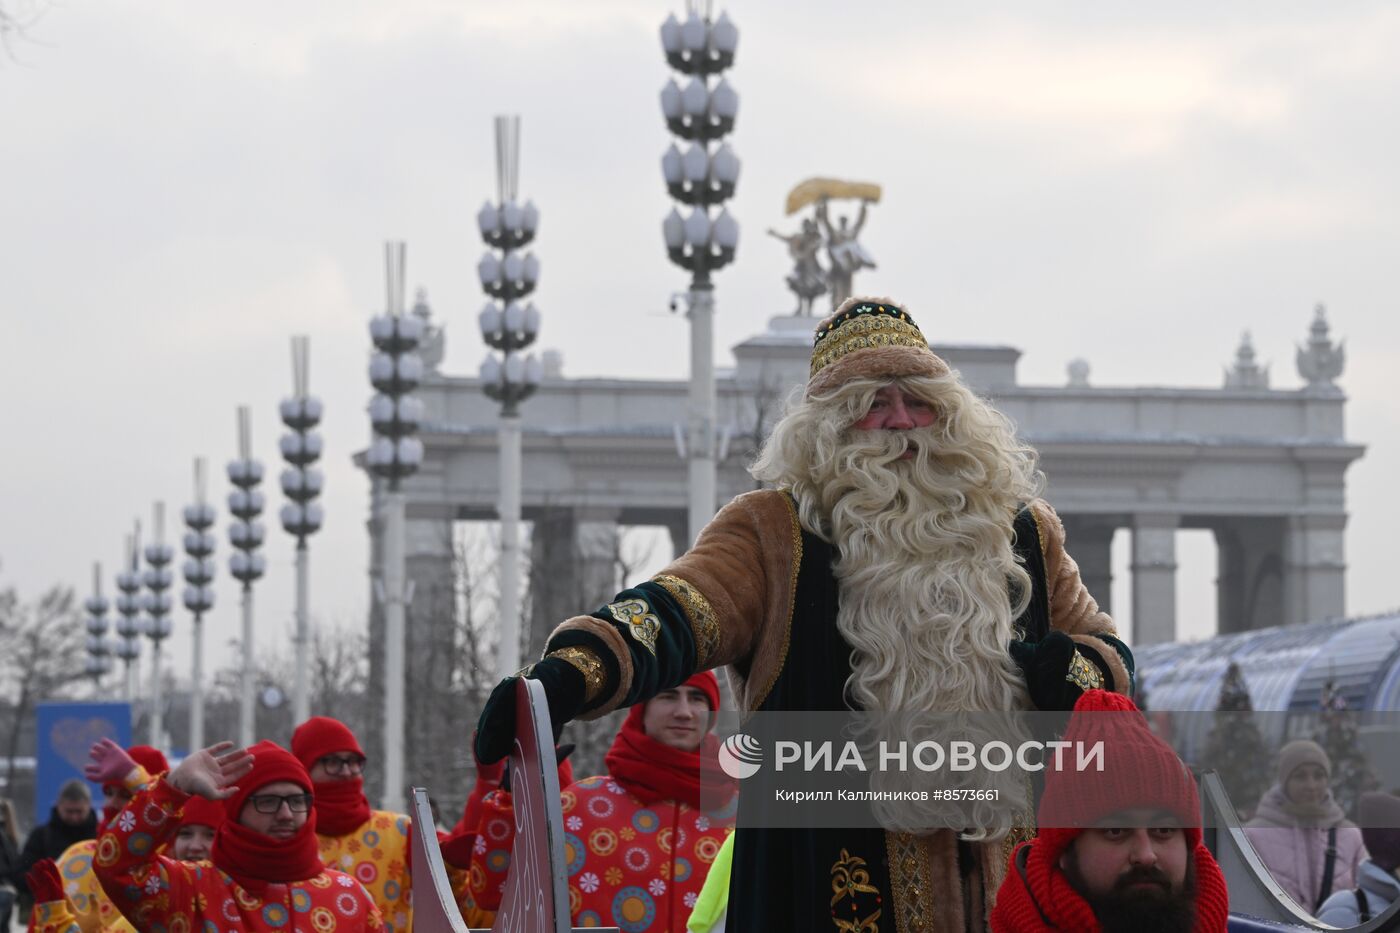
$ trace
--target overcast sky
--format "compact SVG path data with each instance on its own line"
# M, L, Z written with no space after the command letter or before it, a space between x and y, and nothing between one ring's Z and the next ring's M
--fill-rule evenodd
M191 458L210 457L220 511L217 598L209 663L221 663L239 616L227 559L224 463L235 454L235 406L253 405L254 453L278 473L276 401L290 394L289 336L311 334L311 389L326 401L327 528L312 541L314 619L360 626L366 612L367 483L348 460L367 441L366 319L383 308L382 241L407 239L409 287L423 285L448 333L445 372L474 373L479 362L476 209L495 190L492 115L523 114L522 191L540 206L542 345L563 350L566 375L670 376L687 370L687 325L665 307L686 276L664 259L659 223L669 208L658 160L669 141L656 96L668 76L656 36L665 0L578 0L188 3L183 0L60 0L0 62L0 285L4 304L0 580L30 597L59 581L88 592L92 561L103 560L109 583L131 523L163 498L174 513L191 499ZM785 248L762 231L791 224L781 213L788 188L814 174L883 184L862 241L880 265L858 287L903 298L933 342L1010 343L1022 349L1021 382L1060 386L1070 358L1087 358L1095 385L1216 386L1246 329L1280 389L1300 385L1292 360L1320 300L1347 346L1348 437L1369 449L1349 473L1348 608L1353 615L1395 608L1393 480L1400 467L1396 247L1400 240L1400 8L1385 2L1118 5L737 0L739 121L732 143L744 164L733 212L744 229L736 263L718 275L717 347L726 350L790 307ZM256 587L261 645L286 637L293 606L292 543L275 522L276 484L269 484L268 577ZM1210 545L1183 546L1183 633L1200 637L1210 625ZM177 608L174 656L188 658L188 614Z

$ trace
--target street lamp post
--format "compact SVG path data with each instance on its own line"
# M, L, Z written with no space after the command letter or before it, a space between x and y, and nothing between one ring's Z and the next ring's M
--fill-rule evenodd
M107 637L108 623L106 615L110 606L109 601L102 595L101 576L101 563L94 563L93 593L84 603L87 614L85 623L88 634L86 645L88 656L85 665L85 672L93 679L94 693L100 695L102 677L112 669L112 646Z
M183 566L183 575L186 585L183 595L183 605L193 616L192 681L189 749L193 752L204 747L203 643L202 616L214 606L214 595L211 586L215 576L215 566L212 560L216 539L210 530L215 522L215 509L206 500L205 463L204 458L196 458L194 466L195 503L184 508L183 515L187 529L183 541L187 558Z
M284 529L296 539L296 601L295 676L293 702L293 718L296 723L306 722L310 715L309 686L309 556L306 539L322 526L323 510L315 500L321 492L323 484L322 472L313 466L322 453L322 438L315 430L322 416L322 402L308 394L309 372L309 336L292 337L294 396L281 402L280 411L283 422L290 430L282 436L279 447L289 467L281 473L281 487L290 501L281 508L280 517Z
M479 371L484 393L501 404L498 431L500 482L498 514L501 523L499 668L503 674L520 668L519 648L521 624L519 600L521 493L521 423L518 404L534 393L542 378L542 364L533 354L523 358L519 353L536 341L541 315L533 303L521 304L538 284L540 265L533 253L520 254L516 251L534 241L540 215L533 202L518 203L520 119L517 115L496 117L497 201L485 203L478 214L478 226L486 244L501 255L488 250L477 265L482 288L491 297L478 316L483 340L502 355L488 353Z
M406 246L403 242L386 243L386 313L370 320L370 334L377 351L370 360L369 380L378 393L371 400L369 409L374 437L366 457L371 474L385 481L387 488L381 499L381 536L383 564L378 589L385 620L384 799L394 808L403 800L405 702L405 609L408 595L405 583L405 501L399 483L418 469L423 460L423 444L415 435L422 417L422 401L411 393L421 381L424 366L415 351L423 335L422 320L415 315L404 315Z
M710 274L732 261L738 241L739 226L722 204L733 195L740 170L739 160L723 137L733 130L738 108L738 95L722 75L733 63L739 32L725 13L712 20L709 2L703 15L692 6L683 24L670 14L661 27L661 40L667 63L689 79L682 88L673 77L660 93L663 114L670 132L689 143L683 152L674 142L662 158L663 174L670 196L691 208L684 218L674 206L663 223L663 233L670 261L692 272L687 301L691 335L691 377L686 446L689 468L688 536L691 542L714 513L716 494L715 414L716 406L713 363L713 285ZM720 209L712 218L711 208Z
M263 575L265 568L264 558L258 550L263 542L265 531L258 519L264 508L263 494L257 488L263 477L263 465L251 458L250 410L246 405L238 408L239 458L227 464L227 476L235 488L228 496L229 511L235 520L229 527L229 537L234 550L230 557L230 574L242 584L242 654L240 676L239 743L245 746L253 744L255 727L253 583Z
M127 569L117 574L116 585L120 594L115 601L118 618L114 627L120 638L114 652L123 662L123 699L134 704L137 698L138 663L140 651L139 637L142 629L140 616L142 611L141 598L142 583L139 566L140 554L140 527L138 521L134 531L127 539Z
M174 579L169 567L174 555L173 548L164 543L164 502L156 502L154 508L153 539L144 552L148 567L142 578L148 590L142 601L146 613L145 632L152 642L149 743L156 748L164 747L163 724L163 691L161 663L161 647L163 640L171 634L171 597L167 592Z

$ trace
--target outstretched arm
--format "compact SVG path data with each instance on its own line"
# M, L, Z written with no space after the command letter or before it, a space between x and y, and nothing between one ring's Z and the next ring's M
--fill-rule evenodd
M852 240L858 236L866 221L867 217L869 200L862 200L857 219L851 232Z

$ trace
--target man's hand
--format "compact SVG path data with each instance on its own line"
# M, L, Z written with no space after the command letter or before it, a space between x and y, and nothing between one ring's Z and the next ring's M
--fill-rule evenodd
M1033 703L1041 711L1071 711L1084 690L1097 687L1112 689L1111 675L1097 652L1079 644L1062 632L1052 632L1040 642L1012 641L1009 647L1010 654L1022 669Z
M583 710L587 687L584 675L570 663L558 657L546 657L523 672L525 677L538 681L545 689L554 740L556 744L565 723L573 719ZM511 752L515 735L516 711L516 685L522 676L518 674L503 679L493 690L481 712L474 748L478 761L489 765L501 760Z
M139 767L120 745L109 738L103 738L94 744L89 750L89 761L84 767L83 772L86 779L100 785L123 784L130 774Z
M226 799L239 791L235 782L249 773L253 766L253 755L245 748L235 748L232 742L224 741L201 750L189 756L166 777L167 782L180 791L212 800Z
M35 903L40 904L61 900L65 897L61 876L54 860L49 857L35 862L25 876L26 883Z

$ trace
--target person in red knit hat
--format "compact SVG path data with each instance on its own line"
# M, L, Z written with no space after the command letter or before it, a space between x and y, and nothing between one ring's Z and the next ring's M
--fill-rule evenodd
M364 776L367 759L353 732L337 719L317 715L300 724L293 732L291 750L310 775L315 795L320 856L325 863L353 875L367 888L383 915L387 933L403 933L411 928L410 817L405 814L372 809L364 792Z
M364 887L350 875L325 867L319 858L311 779L299 761L275 743L264 741L243 750L224 742L197 752L137 795L100 835L93 867L107 895L137 930L164 929L174 933L214 929L226 932L308 928L321 933L355 933L383 928L380 913ZM157 847L172 842L180 828L182 810L194 796L222 802L225 820L216 832L209 856L212 864L182 862L157 853ZM91 749L92 769L110 776L128 762L117 745L100 742Z
M96 839L88 839L71 845L57 860L57 867L68 903L68 912L82 933L97 933L108 930L118 933L130 929L105 894L92 870L92 863L96 848ZM134 794L148 786L155 777L170 770L168 762L162 751L147 745L132 745L124 751L130 762L123 774L111 780L95 779L102 787L104 800L98 827L98 834L128 804Z
M711 732L720 698L716 676L707 670L631 709L605 758L608 774L582 779L562 790L570 911L575 927L614 926L632 933L683 933L713 859L733 828L737 787L717 766L717 740ZM499 790L485 798L471 873L472 893L479 907L497 909L510 862L515 827L508 793Z
M993 933L1038 933L1051 930L1101 933L1223 933L1228 927L1228 894L1221 870L1202 841L1200 806L1195 781L1172 749L1152 733L1133 701L1119 694L1089 689L1076 703L1063 740L1090 748L1102 741L1102 767L1077 768L1078 754L1063 753L1047 764L1044 794L1038 809L1038 836L1016 847L990 919Z

